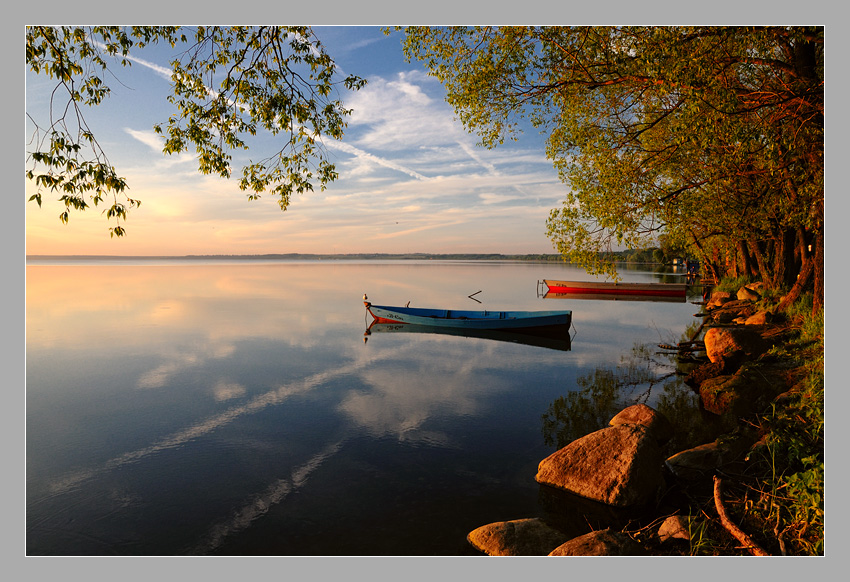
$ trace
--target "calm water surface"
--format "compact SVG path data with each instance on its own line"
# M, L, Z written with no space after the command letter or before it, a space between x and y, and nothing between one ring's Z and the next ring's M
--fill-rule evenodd
M201 554L328 555L454 555L471 553L464 536L474 528L495 521L539 515L539 486L533 481L538 462L555 449L544 442L540 419L554 400L577 389L577 379L601 367L616 366L634 345L678 341L696 310L693 304L545 299L538 295L536 283L544 278L589 279L582 271L563 264L474 262L352 262L205 263L175 261L166 263L27 265L26 416L27 554L32 555L176 555ZM364 333L368 325L361 298L365 291L374 303L460 309L572 309L571 349L563 350L477 338L405 333ZM658 281L651 272L625 271L625 281Z

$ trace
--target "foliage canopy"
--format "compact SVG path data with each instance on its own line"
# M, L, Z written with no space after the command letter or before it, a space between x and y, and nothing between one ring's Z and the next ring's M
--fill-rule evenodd
M751 252L783 254L766 245L799 228L810 239L823 232L823 28L763 27L405 27L404 49L408 59L418 58L447 88L448 100L467 129L480 135L482 146L494 147L515 136L522 118L548 135L547 154L570 189L562 206L551 211L547 233L560 253L592 272L616 276L616 270L605 254L616 246L639 249L663 235L668 244L684 246L714 268L720 267L710 248L727 252L741 241L762 245Z
M175 109L167 121L153 128L165 138L163 153L174 154L195 149L200 173L231 177L232 151L248 149L247 138L262 130L283 138L278 152L242 167L239 185L253 200L268 190L278 197L280 208L286 210L292 194L312 190L315 182L323 188L338 176L322 145L322 138L341 139L349 112L335 96L340 82L347 90L359 90L366 81L352 75L338 81L334 62L308 26L217 27L184 28L165 26L121 26L69 27L29 26L26 35L26 62L30 71L56 80L46 117L26 113L33 129L27 152L27 178L34 181L39 190L29 199L41 205L44 191L58 192L65 208L59 218L67 223L70 210L83 210L111 196L113 205L105 211L106 217L116 221L109 234L123 236L127 211L141 203L125 195L128 184L117 172L85 120L84 107L97 106L111 94L105 79L111 74L110 65L131 66L131 51L159 42L188 47L171 62L171 94L168 99Z

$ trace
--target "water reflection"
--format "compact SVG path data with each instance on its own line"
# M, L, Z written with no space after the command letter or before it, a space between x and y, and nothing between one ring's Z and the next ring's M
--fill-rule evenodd
M496 330L477 330L413 324L398 324L373 322L364 333L364 342L374 333L384 334L405 333L438 334L506 342L569 352L571 343L569 332L569 326L550 326L550 328L537 331L519 331L515 332Z
M210 527L209 532L194 546L181 553L189 555L205 555L213 553L223 545L228 537L232 536L248 528L258 519L266 515L273 506L282 502L290 495L306 485L311 474L321 467L322 463L340 451L343 441L331 443L301 466L295 468L290 476L275 481L265 490L251 499L246 505L233 510L231 517Z
M679 328L691 310L669 305L635 311L626 306L586 302L573 315L579 338L464 337L445 334L372 330L368 345L362 341L367 323L360 298L365 290L400 304L457 304L475 290L483 304L533 311L541 307L533 285L542 276L570 278L564 265L504 264L309 264L172 265L27 267L27 551L31 554L161 554L238 552L270 534L268 552L315 555L335 552L326 542L360 530L364 521L381 519L371 534L351 542L351 551L373 555L400 552L454 553L470 530L506 512L521 514L536 507L537 488L531 469L551 448L540 439L539 416L555 398L574 389L576 375L614 360L637 338ZM399 533L392 525L402 513L418 525L411 545L399 548Z
M236 421L245 416L259 413L265 408L279 405L290 398L304 394L328 382L335 377L344 376L364 367L369 360L363 360L340 368L319 373L304 379L254 397L244 404L229 408L223 412L204 419L186 428L166 436L148 446L127 452L108 460L99 466L63 475L47 484L47 488L52 496L75 488L84 482L95 478L102 473L117 469L127 464L138 462L148 457L169 449L177 448Z
M674 429L674 435L666 445L671 453L711 441L725 429L722 419L703 411L697 394L682 381L695 364L676 360L674 355L654 352L647 344L636 344L618 365L598 368L576 379L577 390L568 392L553 400L542 417L542 432L545 443L558 450L581 437L608 426L611 419L626 407L641 403L652 406L669 420ZM693 333L684 333L682 341L690 340Z
M565 293L557 293L547 291L541 295L545 299L593 300L610 301L645 301L656 302L683 303L687 301L686 296L676 297L654 296L627 294L621 294Z

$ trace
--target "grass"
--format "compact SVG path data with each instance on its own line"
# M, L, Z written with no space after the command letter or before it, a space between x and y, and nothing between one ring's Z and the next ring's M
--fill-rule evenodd
M794 379L793 387L752 422L762 436L759 445L750 452L745 473L727 478L726 507L740 527L770 553L776 555L812 556L824 554L824 324L823 309L813 315L811 295L805 295L786 311L785 316L794 333L791 340L771 351L771 358L788 369L788 377ZM691 510L691 555L725 555L741 553L712 517L711 508L707 506ZM726 291L743 282L736 280L723 283Z
M732 293L733 295L742 287L754 281L746 276L741 276L736 278L725 278L719 281L717 285L715 286L714 291L723 291Z

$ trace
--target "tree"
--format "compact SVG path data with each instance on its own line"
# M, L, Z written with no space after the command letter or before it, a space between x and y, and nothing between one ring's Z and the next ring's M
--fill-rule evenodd
M754 247L773 272L806 273L808 246L823 247L823 29L778 27L480 27L405 28L404 50L409 59L418 58L447 88L447 99L469 131L478 133L485 147L493 147L514 136L523 117L548 135L547 154L570 189L562 206L552 210L547 225L549 238L562 254L592 272L616 276L616 269L605 254L615 246L637 248L653 246L662 233L673 246L685 245L719 275L726 271L720 258ZM793 270L794 254L787 251L789 233L798 233L796 246L801 266Z
M165 123L155 125L155 131L165 137L163 153L172 154L195 149L201 173L230 177L233 150L248 150L247 139L263 129L284 139L278 152L243 167L239 185L253 200L268 190L278 197L281 209L286 210L292 194L312 190L315 182L323 188L338 176L322 145L322 138L341 139L349 112L334 95L340 83L348 90L359 90L367 81L352 75L338 81L334 63L308 26L217 27L198 27L193 30L175 27L63 27L29 26L26 35L26 61L30 71L56 80L45 122L26 112L34 130L28 146L27 176L39 189L30 199L41 207L45 191L58 192L65 207L59 218L66 223L72 210L84 210L111 197L113 203L104 213L116 222L109 235L122 237L128 210L141 203L125 195L128 185L112 165L85 120L84 107L98 106L111 92L105 80L112 72L109 65L131 66L130 51L159 42L188 46L172 63L172 92L168 99L175 111Z

